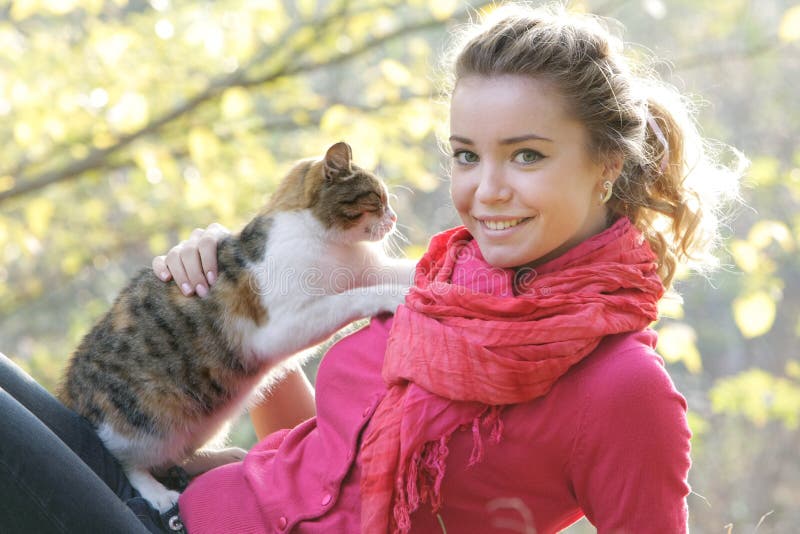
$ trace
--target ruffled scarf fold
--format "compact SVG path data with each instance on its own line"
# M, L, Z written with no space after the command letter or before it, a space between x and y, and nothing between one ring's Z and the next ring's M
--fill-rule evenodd
M426 253L417 266L414 286L396 313L389 338L382 373L389 388L368 425L361 449L362 533L405 532L410 530L410 516L422 502L429 502L435 512L442 505L441 484L444 476L448 441L453 432L464 425L472 429L474 442L470 465L482 459L481 426L488 427L490 440L499 442L502 432L501 408L505 405L525 402L544 395L566 371L593 351L604 336L642 329L657 318L657 303L665 290L657 273L656 257L638 230L624 216L603 232L592 237L561 256L533 270L492 268L482 257L476 242L464 227L455 228L434 236Z

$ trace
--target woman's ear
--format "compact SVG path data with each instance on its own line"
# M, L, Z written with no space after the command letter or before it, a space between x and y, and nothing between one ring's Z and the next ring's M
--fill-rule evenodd
M603 168L602 175L603 181L610 180L613 184L621 174L624 161L624 159L622 155L618 153L611 153L606 156L603 161Z

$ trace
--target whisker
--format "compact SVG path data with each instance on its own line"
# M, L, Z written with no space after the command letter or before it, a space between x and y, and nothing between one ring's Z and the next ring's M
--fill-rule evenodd
M394 229L391 234L393 236L407 244L410 244L410 241L400 229L399 226L402 226L398 224L396 224ZM409 228L408 226L402 225L407 228Z
M392 231L384 240L384 252L392 256L402 256L402 248L397 244L395 240L395 235Z
M392 189L403 189L413 195L415 192L413 189L405 185L401 184L396 184L391 186Z
M397 233L394 237L398 240L407 245L411 245L411 240L401 233Z

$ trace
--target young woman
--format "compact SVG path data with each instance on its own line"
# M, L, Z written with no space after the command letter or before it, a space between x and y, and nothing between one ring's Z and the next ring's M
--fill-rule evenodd
M657 318L657 304L681 263L704 257L715 235L714 205L696 183L735 183L736 174L714 164L679 98L662 85L634 73L619 44L595 19L554 10L511 8L497 10L487 22L473 26L456 50L451 88L452 199L464 225L434 236L417 269L414 288L393 317L380 316L330 349L317 372L315 416L312 391L299 374L291 375L252 416L261 437L275 427L309 418L294 427L268 433L243 459L196 477L180 497L180 517L190 533L259 532L557 532L585 515L601 533L677 533L686 531L690 433L686 423L686 402L675 389L654 349L657 337L647 326ZM201 295L215 278L215 245L220 229L201 232L152 263L156 272ZM45 483L14 503L24 509L46 489ZM124 516L117 501L106 511ZM96 502L115 502L108 490ZM118 482L117 494L126 499L124 481Z

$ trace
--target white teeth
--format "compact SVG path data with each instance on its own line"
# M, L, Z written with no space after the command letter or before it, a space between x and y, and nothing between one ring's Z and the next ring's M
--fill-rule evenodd
M481 222L488 228L492 230L503 230L517 225L526 219L520 218L515 219L504 221L493 221L485 220Z

